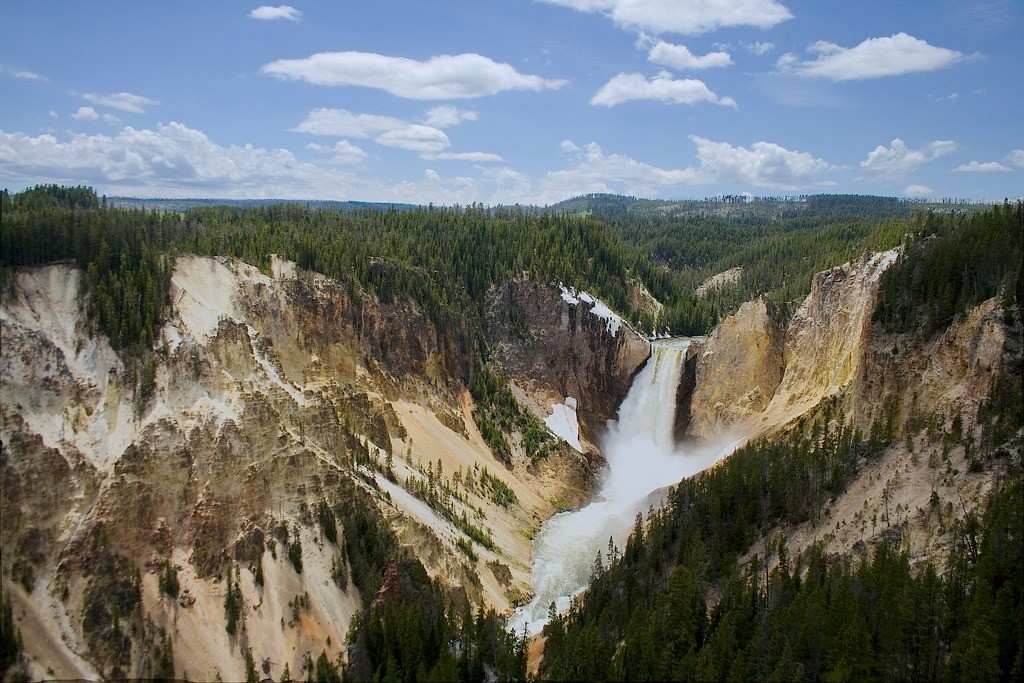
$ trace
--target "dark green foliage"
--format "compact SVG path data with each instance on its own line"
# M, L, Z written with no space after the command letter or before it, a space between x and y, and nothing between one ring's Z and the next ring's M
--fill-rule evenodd
M376 505L367 493L349 481L343 480L339 485L339 502L334 511L343 529L342 544L351 569L351 578L365 600L370 600L379 588L388 562L398 551L398 541L389 525L382 519Z
M100 203L92 187L82 186L69 187L52 184L47 185L37 185L15 194L10 197L11 208L21 210L32 210L56 208L69 209L96 209L100 207Z
M954 319L988 298L1002 294L1004 308L1011 316L1016 306L1015 285L1019 277L1024 249L1024 202L1013 205L1007 203L972 215L931 216L921 222L897 263L886 271L881 280L878 303L874 316L888 331L904 332L919 328L929 335L944 328Z
M464 538L460 537L456 540L456 547L465 554L470 561L475 563L479 558L474 550L472 543Z
M315 673L313 680L317 683L341 683L341 675L339 671L340 667L328 659L325 652L321 652L316 661L315 668Z
M295 540L291 542L288 547L288 559L297 573L301 574L303 570L302 549L301 540L296 533Z
M429 578L421 564L403 548L373 502L363 490L346 481L339 484L339 502L333 510L343 529L343 543L352 571L352 581L358 587L363 600L363 610L354 620L350 632L350 665L344 672L345 679L359 681L482 680L484 667L497 673L501 680L525 677L525 655L523 643L506 632L503 621L493 613L466 617L464 598L455 599L437 582Z
M982 520L970 514L957 528L944 577L927 565L912 570L906 554L885 542L859 560L827 556L813 546L792 564L781 541L771 549L777 563L769 572L757 556L737 571L734 558L749 547L753 530L783 521L799 521L815 511L829 488L843 485L827 472L850 450L863 452L854 441L828 448L793 444L789 456L779 446L755 445L674 490L667 508L652 514L645 527L638 527L621 558L596 573L589 590L567 616L554 618L545 630L547 641L542 676L554 680L1014 680L1024 641L1024 628L1019 617L1024 603L1024 484L1019 453L1010 467L1010 475L993 494ZM720 598L712 609L705 606L707 588L716 586ZM808 472L792 489L784 480L803 471ZM842 444L844 439L826 433L821 441Z
M344 557L339 554L335 554L332 558L331 575L332 579L341 590L347 590L349 576L348 575L348 569Z
M337 527L334 513L326 503L322 502L318 506L317 511L318 521L325 538L332 543L337 544Z
M373 603L356 618L350 639L350 665L344 672L346 680L361 681L477 681L489 678L488 673L500 680L525 679L525 653L523 641L507 631L502 620L490 610L473 615L467 603L459 605L447 599L441 585L429 579L418 560L403 558L389 574L386 598Z
M0 241L4 245L0 257L0 269L24 265L36 265L65 260L75 261L85 273L85 286L90 320L108 337L114 348L138 355L152 348L169 287L172 263L165 253L180 227L180 219L172 216L100 209L72 210L56 204L41 207L31 202L26 210L19 208L5 213L0 230ZM19 195L14 195L14 206L21 207Z
M106 542L102 530L98 530L92 541L92 563L83 596L81 628L97 661L114 674L130 666L133 634L137 633L140 626L140 610L142 602L142 579L137 567L126 558L112 552Z
M177 571L177 567L169 561L165 561L159 575L159 588L162 593L175 599L179 596L180 586Z
M518 502L518 498L513 490L499 478L493 475L485 468L484 468L481 474L480 481L488 496L491 500L502 507L508 507Z
M246 675L246 683L259 683L260 678L256 669L254 658L252 654L251 648L246 648L244 654L244 659Z
M148 678L152 680L164 680L169 681L175 679L173 645L169 635L164 634L160 640L152 657L152 669Z
M20 634L14 622L12 607L8 597L4 594L2 586L0 586L0 679L8 671L12 669L20 660L22 645Z
M294 625L298 622L300 615L310 609L310 600L307 592L303 592L302 594L294 596L288 603L291 614L291 624Z
M672 272L647 277L653 294L667 304L666 320L673 330L689 325L688 333L697 334L710 328L720 316L730 313L743 302L763 294L776 303L785 304L800 299L808 293L814 273L858 257L866 251L887 249L898 245L904 233L910 229L904 220L879 221L857 216L830 217L807 213L771 219L759 214L722 217L713 214L677 216L656 214L631 215L610 221L610 227L657 263L668 267ZM668 296L672 290L690 291L710 276L741 266L742 274L738 281L708 293L702 299Z
M224 600L224 607L227 633L232 636L236 635L240 624L244 621L243 608L244 610L244 600L239 583L234 575L233 569L230 565L226 570L227 578L227 583Z
M597 219L508 209L486 210L479 208L333 211L312 209L296 204L277 204L244 209L221 207L199 208L179 213L100 207L90 202L59 198L62 192L74 197L80 188L50 188L39 202L24 193L7 198L0 234L0 270L72 259L86 272L90 315L118 350L151 349L165 307L173 254L230 255L266 269L273 253L344 282L356 282L385 302L406 298L417 302L439 328L457 336L479 337L486 294L493 285L524 273L542 282L559 282L588 290L637 323L643 317L630 305L630 281L637 278L674 306L678 297L700 306L635 249L624 244Z
M557 444L556 440L544 426L531 414L520 406L504 378L490 369L486 364L480 363L476 368L469 388L474 399L474 419L485 441L497 457L507 464L511 464L511 450L505 434L515 432L522 434L524 449L532 462L542 458Z
M458 491L452 487L450 480L444 477L440 460L438 460L436 469L430 465L427 477L408 476L404 483L405 489L425 502L434 510L448 520L473 541L492 551L497 550L489 529L485 526L476 524L469 516L465 508L465 500L458 497ZM496 489L487 487L483 482L484 473L481 473L481 485L486 493L492 495ZM477 509L474 515L475 519L484 519L483 511ZM463 502L461 511L455 501ZM506 495L499 492L499 496Z

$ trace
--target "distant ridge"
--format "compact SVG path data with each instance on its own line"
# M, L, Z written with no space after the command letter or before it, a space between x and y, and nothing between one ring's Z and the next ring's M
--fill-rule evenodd
M346 211L367 210L394 210L403 211L417 208L414 204L357 201L276 199L272 198L262 199L183 198L144 198L113 196L108 196L106 201L116 207L125 208L140 208L170 211L182 211L193 208L220 206L243 208L284 204L292 204L322 209Z

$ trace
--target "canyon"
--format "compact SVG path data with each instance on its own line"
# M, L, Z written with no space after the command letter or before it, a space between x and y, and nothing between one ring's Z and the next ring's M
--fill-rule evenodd
M904 539L914 561L937 558L948 545L951 522L980 504L1001 468L972 471L963 446L953 447L946 470L929 465L943 446L918 427L930 419L938 430L980 431L978 413L995 383L1020 358L1021 332L989 299L937 337L884 333L871 321L881 274L899 258L895 250L872 254L815 275L810 293L788 316L763 298L746 303L703 338L649 342L599 299L561 284L512 279L492 288L487 297L484 338L490 358L531 423L547 425L552 443L541 458L530 453L524 428L510 430L508 457L498 458L476 422L472 359L480 352L467 329L440 327L410 300L383 302L371 294L275 257L267 273L232 257L176 257L169 302L148 386L86 321L81 271L64 264L19 269L0 307L0 399L5 580L33 678L145 676L158 643L172 639L176 672L192 679L244 679L244 651L255 653L271 676L298 671L307 655L345 658L347 633L365 598L351 581L346 526L333 534L318 520L319 510L351 501L355 490L375 507L428 572L469 601L509 615L516 629L537 633L552 601L562 610L587 583L594 551L625 540L637 514L658 503L660 490L713 464L742 443L804 429L824 415L869 433L885 423L893 442L812 524L768 531L749 551L771 558L770 539L784 532L795 551L817 541L840 553L894 534ZM234 581L243 606L244 630L230 635L223 605ZM173 597L160 584L170 567L180 588ZM928 502L935 492L952 503L935 514ZM896 521L866 525L882 509ZM441 506L423 491L446 490Z

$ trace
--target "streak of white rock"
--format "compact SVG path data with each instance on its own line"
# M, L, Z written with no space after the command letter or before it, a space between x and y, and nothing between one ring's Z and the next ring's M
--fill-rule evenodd
M577 400L572 397L566 397L565 402L552 406L552 414L545 419L545 424L554 434L566 442L579 452L584 452L579 437L579 428L577 414Z
M424 502L401 487L378 473L374 473L375 480L379 486L389 494L396 507L431 529L441 538L453 536L458 533L453 525L439 515Z
M37 334L52 344L59 357L51 359L35 354L4 353L4 402L17 404L23 418L31 430L41 436L46 446L60 450L63 443L71 444L100 470L107 471L132 440L134 415L131 405L110 380L121 370L120 361L105 339L85 335L86 324L82 314L81 272L64 264L19 272L14 294L0 311L0 318L8 329L3 333L8 344L25 334ZM71 394L51 395L40 387L21 383L33 377L53 379L60 383L69 375L84 392L82 401L93 402L92 413L75 405Z
M607 330L614 336L624 323L623 319L611 310L604 302L584 291L579 291L561 284L559 285L562 300L571 305L578 305L582 302L588 304L590 313L605 320Z
M174 306L184 327L182 331L200 342L204 342L214 335L222 318L234 318L236 313L234 301L237 290L237 279L235 274L219 261L214 259L185 256L177 259L171 283Z
M258 332L251 326L246 324L247 329L255 359L264 371L270 381L284 390L299 406L306 406L309 402L302 392L297 389L293 384L284 380L274 365L266 356L260 348L258 341Z

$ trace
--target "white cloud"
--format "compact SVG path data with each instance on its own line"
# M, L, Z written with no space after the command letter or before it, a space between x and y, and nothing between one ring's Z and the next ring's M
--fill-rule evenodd
M86 93L81 96L88 101L98 106L116 109L122 111L132 113L145 113L146 109L159 103L147 97L126 92L118 92L120 93L106 94Z
M59 118L59 116L56 111L52 110L49 111L49 116L52 118Z
M573 159L568 168L547 173L533 196L533 201L545 204L580 194L595 192L620 192L642 196L663 196L667 188L723 183L738 184L780 190L793 190L805 187L821 187L828 183L820 177L834 166L805 152L790 150L773 143L759 142L747 147L690 136L697 149L697 165L680 168L664 168L638 161L626 155L607 153L596 143L580 146L570 140L561 141L561 149Z
M2 65L0 65L0 75L5 75L15 79L42 82L49 82L48 78L36 72L24 69L13 68Z
M251 18L259 20L279 20L300 21L303 12L289 5L269 6L264 5L251 10L248 15Z
M791 52L788 52L781 55L776 61L776 68L780 71L788 71L794 67L795 65L799 63L799 57L795 54Z
M356 180L353 175L299 160L289 151L282 149L266 149L249 145L218 146L202 132L175 122L150 129L124 128L115 135L73 135L65 141L47 133L36 137L0 131L0 177L13 182L29 183L38 181L94 184L110 194L142 194L148 196L212 196L334 198L353 194Z
M375 178L365 173L353 173L333 165L339 161L331 157L326 165L300 160L288 150L262 148L251 145L219 145L199 131L174 122L151 129L124 128L114 135L73 135L63 140L49 133L36 136L0 131L0 182L9 186L22 186L42 182L85 183L111 195L171 197L254 197L294 199L357 199L369 201L454 204L482 201L522 200L526 195L522 185L529 182L516 171L484 169L478 178L464 176L446 177L432 169L413 180ZM313 147L314 152L327 155L356 154L356 146L348 143Z
M505 161L501 156L493 153L481 152L442 152L430 157L434 159L465 161L479 163L497 163Z
M786 7L776 0L649 0L541 0L545 3L567 7L581 12L600 13L612 19L618 26L632 30L646 30L658 33L698 34L724 27L749 26L760 28L769 28L789 19L793 16Z
M1009 163L1020 168L1024 168L1024 149L1014 149L1007 155L1006 160Z
M851 48L824 41L817 41L806 49L816 57L802 61L795 54L787 53L776 62L779 69L792 71L802 76L827 78L836 81L843 81L875 78L936 70L950 66L967 58L962 52L931 45L925 41L901 32L891 36L870 38Z
M372 201L427 203L550 203L581 192L618 191L647 196L663 196L672 189L719 182L777 189L826 186L822 175L833 166L808 154L761 141L746 148L693 136L697 162L682 168L663 168L635 160L625 155L605 152L595 143L579 146L566 139L560 146L570 157L566 168L552 171L535 181L515 169L501 164L475 167L475 175L446 176L435 167L420 171L412 179L376 178L365 172L353 173L338 166L356 160L366 153L345 140L326 145L311 142L309 149L324 157L323 162L300 161L289 150L260 148L252 145L219 145L200 131L174 122L149 129L126 127L111 135L74 134L61 139L51 133L34 136L0 131L0 182L10 186L44 182L87 183L108 194L136 196L199 197L351 198ZM432 159L456 158L477 163L496 161L475 152L441 152Z
M512 65L497 62L478 54L468 53L436 56L424 61L372 53L347 51L318 53L304 59L282 59L264 65L261 72L285 79L300 80L317 85L336 86L358 86L381 89L399 97L422 100L478 98L509 90L538 91L563 87L567 81L519 73Z
M693 54L686 46L674 44L663 41L659 41L651 47L648 53L648 61L663 66L669 67L678 70L696 70L719 67L726 67L733 63L729 54L723 51L713 52L700 56Z
M676 104L696 104L705 102L725 106L735 107L737 103L730 97L720 97L706 86L703 81L695 79L674 79L670 73L664 71L650 79L638 73L620 73L607 82L591 99L591 104L609 107L635 100L653 100Z
M320 108L311 111L304 120L295 127L293 131L319 135L349 138L366 138L371 137L380 145L424 153L438 153L450 147L450 142L443 130L430 126L412 123L395 117L369 114L356 114L344 109L334 109Z
M298 124L293 130L299 132L340 137L364 138L410 124L405 121L396 117L367 114L356 114L344 109L319 108L311 111L303 121Z
M93 107L85 106L81 106L78 110L70 115L72 119L81 120L96 120L100 117L97 112Z
M12 72L13 77L18 79L25 80L41 81L45 82L49 79L35 72L26 70L20 70Z
M744 46L748 51L757 56L762 56L772 51L775 47L774 43L766 41L757 41L750 43L745 43Z
M306 147L312 151L323 154L330 154L332 162L339 164L354 164L359 163L366 159L367 155L363 149L346 140L341 140L336 142L333 146L320 144L315 142L308 143Z
M982 173L1011 172L1011 168L999 162L993 161L987 162L971 161L953 168L954 172L965 173Z
M819 184L818 176L836 167L806 152L790 150L774 143L756 142L748 148L709 140L696 136L691 136L691 140L697 145L697 155L702 176L716 180L744 183L755 186L783 190L792 190Z
M918 184L913 184L906 187L903 192L904 196L914 198L927 198L933 196L935 194L933 189L927 186Z
M860 163L861 168L870 173L885 177L897 177L905 175L914 171L924 164L951 153L957 149L956 142L948 140L935 140L918 149L909 149L903 140L895 138L888 147L880 145L868 154L865 160Z
M385 146L423 153L438 153L450 146L449 137L441 130L428 126L416 124L410 124L401 127L392 129L384 132L375 139L377 143Z
M438 128L445 128L455 126L466 121L477 121L479 116L477 111L464 109L449 105L441 105L428 110L423 121L426 125Z

